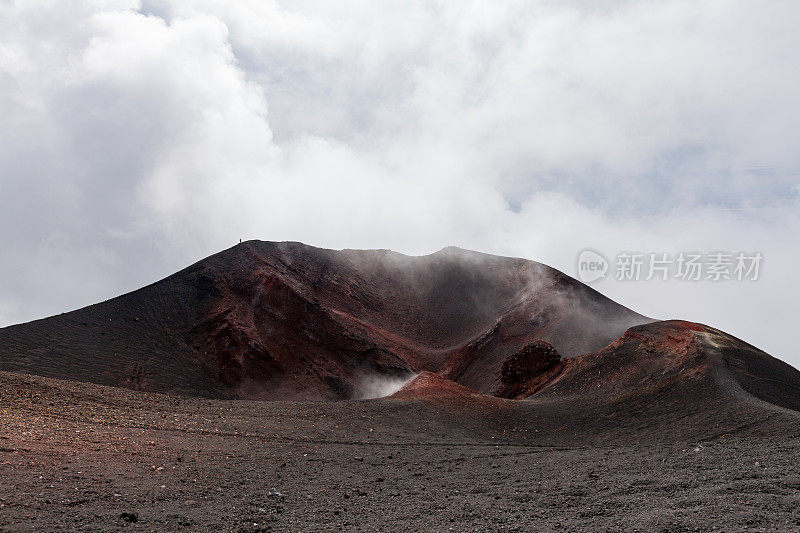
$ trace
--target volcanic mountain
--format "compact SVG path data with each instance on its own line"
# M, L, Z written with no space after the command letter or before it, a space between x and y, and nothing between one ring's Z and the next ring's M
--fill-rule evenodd
M50 318L0 329L0 369L151 391L216 398L330 400L372 397L375 381L407 382L395 399L429 399L439 394L453 401L503 407L508 400L534 396L541 406L553 401L610 405L617 401L641 401L654 395L684 401L704 397L711 403L747 398L795 410L800 409L800 372L741 341L707 326L679 321L657 322L631 311L564 274L539 263L451 248L417 258L383 250L327 250L299 244L250 241L209 257L161 281L118 298Z
M46 319L0 329L0 369L162 392L214 397L273 399L341 399L367 396L362 384L373 377L407 377L422 371L437 372L480 393L492 393L500 387L503 362L536 340L546 341L567 358L603 348L631 326L650 321L554 269L535 262L448 248L427 256L413 257L385 250L327 250L294 243L248 241L203 260L157 283L108 301Z

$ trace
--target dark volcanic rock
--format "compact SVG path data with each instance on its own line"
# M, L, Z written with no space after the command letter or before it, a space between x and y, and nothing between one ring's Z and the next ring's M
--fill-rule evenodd
M536 376L543 371L557 364L561 357L555 348L550 344L545 341L536 341L527 345L521 350L510 357L503 363L501 378L502 383L508 385L524 382Z
M533 393L537 387L531 381L536 381L543 373L554 368L559 363L561 356L551 344L545 341L537 340L525 346L520 350L512 355L503 362L500 379L501 385L493 395L506 398L515 398Z

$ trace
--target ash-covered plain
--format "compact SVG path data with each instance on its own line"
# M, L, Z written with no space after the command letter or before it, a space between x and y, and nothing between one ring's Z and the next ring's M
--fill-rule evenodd
M800 420L800 371L734 337L708 326L678 320L654 321L617 304L567 276L539 263L448 248L430 256L410 257L386 251L323 250L295 243L248 242L217 254L149 287L87 308L0 331L0 530L184 530L261 531L383 530L440 531L618 530L623 531L726 530L785 531L800 528L800 471L796 459Z

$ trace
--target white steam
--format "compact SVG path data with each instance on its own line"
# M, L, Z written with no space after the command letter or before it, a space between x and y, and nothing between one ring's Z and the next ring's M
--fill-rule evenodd
M418 374L400 377L396 376L389 376L377 374L373 374L364 377L360 383L358 399L371 399L380 398L392 395L403 387L407 383L416 377Z

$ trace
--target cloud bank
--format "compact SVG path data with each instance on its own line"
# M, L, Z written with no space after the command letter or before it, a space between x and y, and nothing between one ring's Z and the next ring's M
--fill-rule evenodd
M692 318L726 330L797 366L800 362L792 332L798 311L800 153L794 140L800 127L799 7L796 2L663 1L475 2L465 4L431 1L392 3L343 2L99 1L85 2L0 2L0 237L0 325L28 320L89 304L139 287L243 239L294 240L327 247L380 247L419 255L450 245L540 260L573 275L576 253L587 246L607 252L761 251L765 258L761 280L752 283L602 282L596 287L621 303L657 318Z

